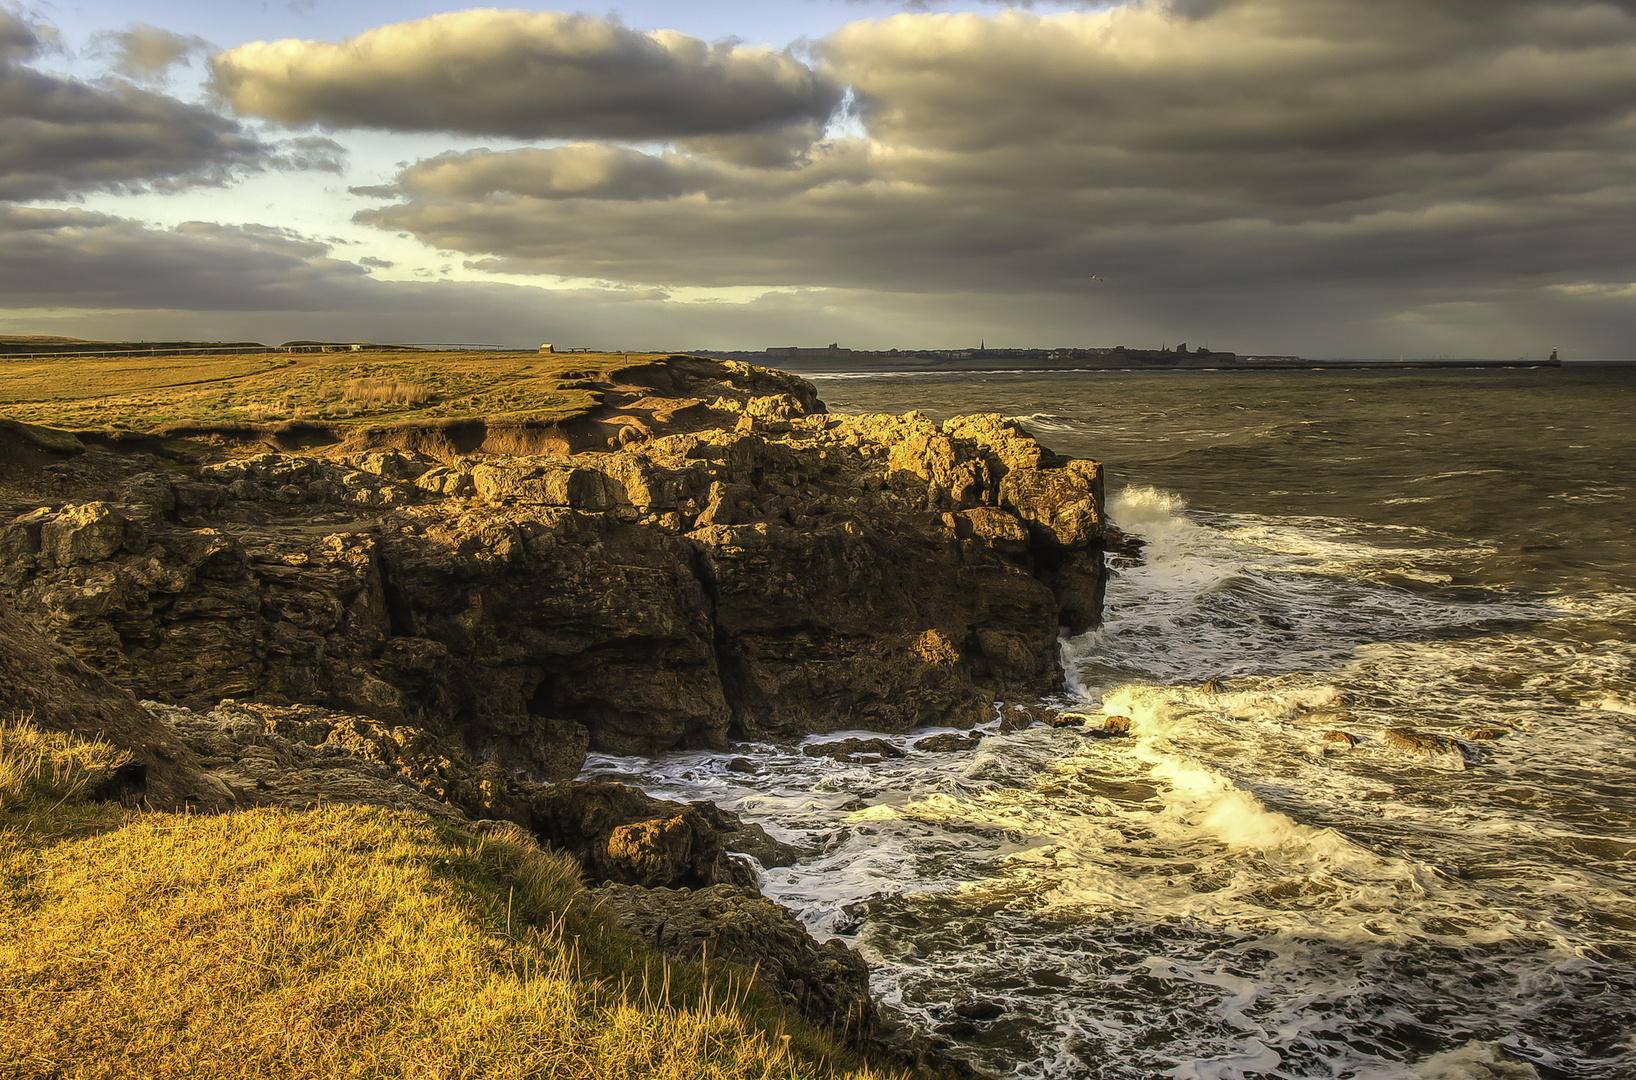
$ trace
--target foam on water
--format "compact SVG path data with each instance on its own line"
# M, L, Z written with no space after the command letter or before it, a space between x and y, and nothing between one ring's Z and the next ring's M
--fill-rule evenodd
M1021 1077L1249 1077L1444 1080L1567 1076L1610 1079L1636 1074L1636 758L1631 735L1633 650L1627 638L1599 643L1548 628L1617 622L1630 598L1539 598L1452 584L1448 568L1484 553L1426 531L1331 520L1192 514L1176 495L1137 487L1109 499L1110 517L1147 541L1143 563L1118 571L1103 628L1063 643L1073 710L1129 716L1133 736L1108 740L1074 727L1001 732L996 719L973 753L915 751L912 736L892 737L906 755L860 766L802 754L798 747L737 747L759 765L753 775L726 769L726 755L683 753L656 760L593 758L588 771L634 779L661 796L713 799L811 852L798 866L766 870L763 891L796 910L818 936L840 935L866 952L881 1001L926 1031L950 1020L949 1006L974 996L999 1002L1007 1012L964 1043L983 1067ZM1394 727L1457 740L1452 750L1405 754L1385 738ZM1331 729L1352 735L1354 747L1323 740ZM1473 728L1495 728L1495 740L1470 739ZM1601 765L1588 785L1586 756Z

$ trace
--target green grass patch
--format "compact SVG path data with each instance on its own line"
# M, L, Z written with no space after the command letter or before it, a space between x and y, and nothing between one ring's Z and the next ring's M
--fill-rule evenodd
M494 837L476 837L411 814L368 809L253 810L210 816L141 813L85 801L89 790L120 758L114 749L11 724L0 728L0 1073L8 1077L310 1077L797 1078L850 1075L834 1048L787 1018L733 969L665 964L580 902L575 865L566 858Z

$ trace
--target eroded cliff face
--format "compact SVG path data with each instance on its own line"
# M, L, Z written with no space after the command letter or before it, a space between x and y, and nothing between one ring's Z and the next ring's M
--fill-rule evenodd
M808 733L858 727L887 731L986 720L995 699L1032 699L1058 686L1058 625L1080 632L1099 618L1104 577L1100 471L1095 463L1059 458L1003 418L828 415L804 380L743 365L680 359L659 367L593 424L516 444L557 453L461 455L404 431L379 436L402 447L221 455L206 461L98 450L41 467L6 488L14 519L0 529L4 592L13 608L104 675L141 697L204 708L223 698L318 705L456 740L469 756L544 781L576 774L589 747L617 753L724 747L734 738L792 740Z

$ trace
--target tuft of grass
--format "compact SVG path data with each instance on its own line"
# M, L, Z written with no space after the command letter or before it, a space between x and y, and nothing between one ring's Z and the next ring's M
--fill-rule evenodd
M127 758L125 754L105 742L81 740L67 734L42 731L22 716L0 721L0 814L41 813L71 800L83 799L94 786Z
M416 405L426 403L432 396L429 388L421 384L395 380L362 378L349 381L346 385L343 398L348 403L369 406L396 405Z
M469 1077L761 1080L874 1075L847 1071L838 1052L808 1029L788 1022L743 976L721 966L667 965L580 902L576 864L523 841L473 836L408 813L349 807L303 811L260 809L210 816L139 813L112 806L80 806L98 827L63 831L56 820L116 758L110 749L11 725L1 729L0 890L0 1075L23 1078Z

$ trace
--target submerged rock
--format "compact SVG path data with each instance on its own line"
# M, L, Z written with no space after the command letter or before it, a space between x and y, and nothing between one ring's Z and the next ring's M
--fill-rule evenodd
M887 740L877 738L863 739L854 737L834 742L811 744L803 747L803 755L810 757L830 757L842 762L855 763L886 758L900 758L906 756L906 752Z
M1001 707L998 733L1004 734L1023 729L1042 723L1049 723L1056 714L1047 706L1036 704L1007 703Z
M1437 736L1424 734L1408 728L1392 728L1382 732L1380 738L1383 746L1401 752L1425 755L1459 754L1461 749L1458 743L1453 740Z
M944 733L917 740L913 745L916 750L932 752L958 752L973 749L981 742L982 737L981 733Z
M1440 767L1461 770L1481 758L1476 748L1469 748L1455 740L1439 736L1426 734L1407 728L1394 728L1383 731L1379 737L1381 746L1395 752L1420 758Z
M1101 733L1110 736L1121 736L1130 734L1132 730L1132 722L1129 717L1121 715L1108 715L1101 728Z
M954 1006L952 1011L958 1016L967 1020L976 1021L988 1021L1003 1015L1006 1011L1006 1007L994 1001L983 999L974 999Z

